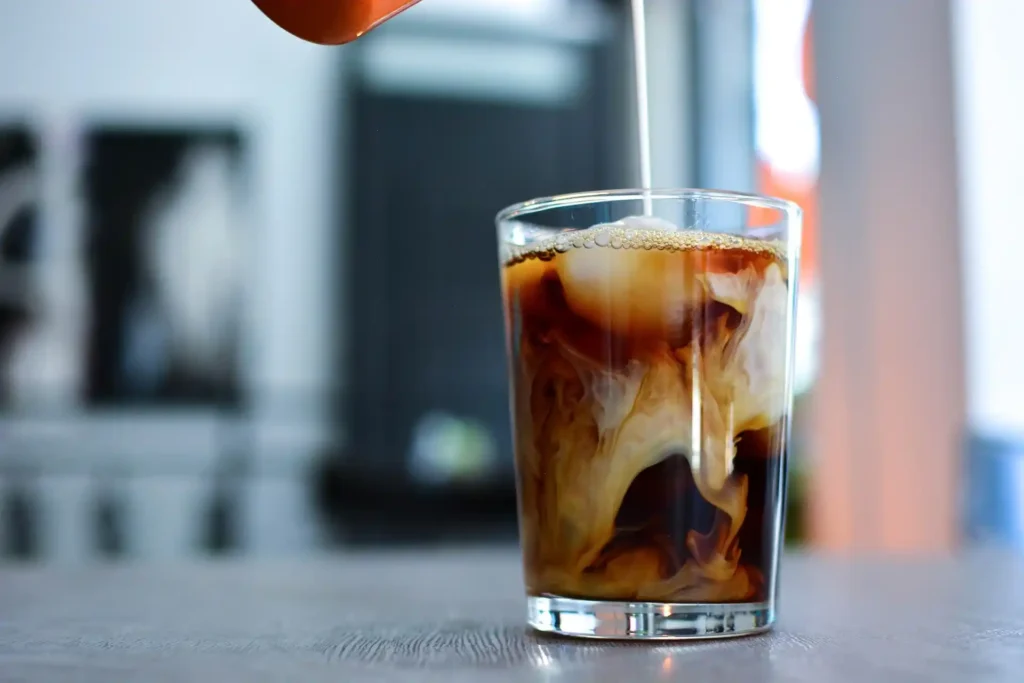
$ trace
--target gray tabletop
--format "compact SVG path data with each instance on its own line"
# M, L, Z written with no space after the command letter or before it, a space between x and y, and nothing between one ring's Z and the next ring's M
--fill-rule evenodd
M788 558L783 566L780 624L771 635L681 645L596 643L537 636L525 631L517 554L505 550L450 553L408 553L342 556L301 563L273 563L236 560L184 566L114 566L82 570L0 567L0 681L48 682L73 681L300 681L304 683L364 681L630 681L915 681L1024 681L1024 563L1008 556L982 555L936 560Z

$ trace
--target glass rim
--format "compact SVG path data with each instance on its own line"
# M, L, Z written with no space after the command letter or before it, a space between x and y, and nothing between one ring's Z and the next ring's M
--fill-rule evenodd
M617 189L577 192L530 199L510 205L499 211L495 218L496 224L500 225L527 216L549 210L589 205L598 203L634 200L698 199L738 204L758 208L779 210L791 218L801 218L803 209L795 202L777 197L735 191L694 188L643 189L637 188Z

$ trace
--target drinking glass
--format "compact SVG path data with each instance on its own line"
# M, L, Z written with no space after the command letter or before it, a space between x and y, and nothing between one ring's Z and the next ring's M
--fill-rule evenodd
M520 537L530 626L537 630L575 636L628 639L708 638L749 634L770 628L774 621L780 550L782 545L792 396L793 343L801 215L797 205L775 198L706 190L615 190L531 200L502 210L497 217L510 379Z

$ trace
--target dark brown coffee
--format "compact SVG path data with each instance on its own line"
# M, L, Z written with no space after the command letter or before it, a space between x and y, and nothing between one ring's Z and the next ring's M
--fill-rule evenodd
M538 244L510 248L502 273L509 336L521 533L528 593L575 598L680 602L741 602L766 600L773 580L788 419L787 391L790 302L786 257L777 243L693 231L634 229L622 223L562 234Z

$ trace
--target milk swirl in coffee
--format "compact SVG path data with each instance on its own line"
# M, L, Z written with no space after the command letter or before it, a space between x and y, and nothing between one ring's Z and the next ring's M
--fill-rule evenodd
M788 283L787 263L781 245L737 236L676 229L652 218L638 218L555 236L529 245L507 248L502 280L512 354L513 414L526 580L530 594L597 599L691 602L742 602L766 600L772 579L784 445Z

